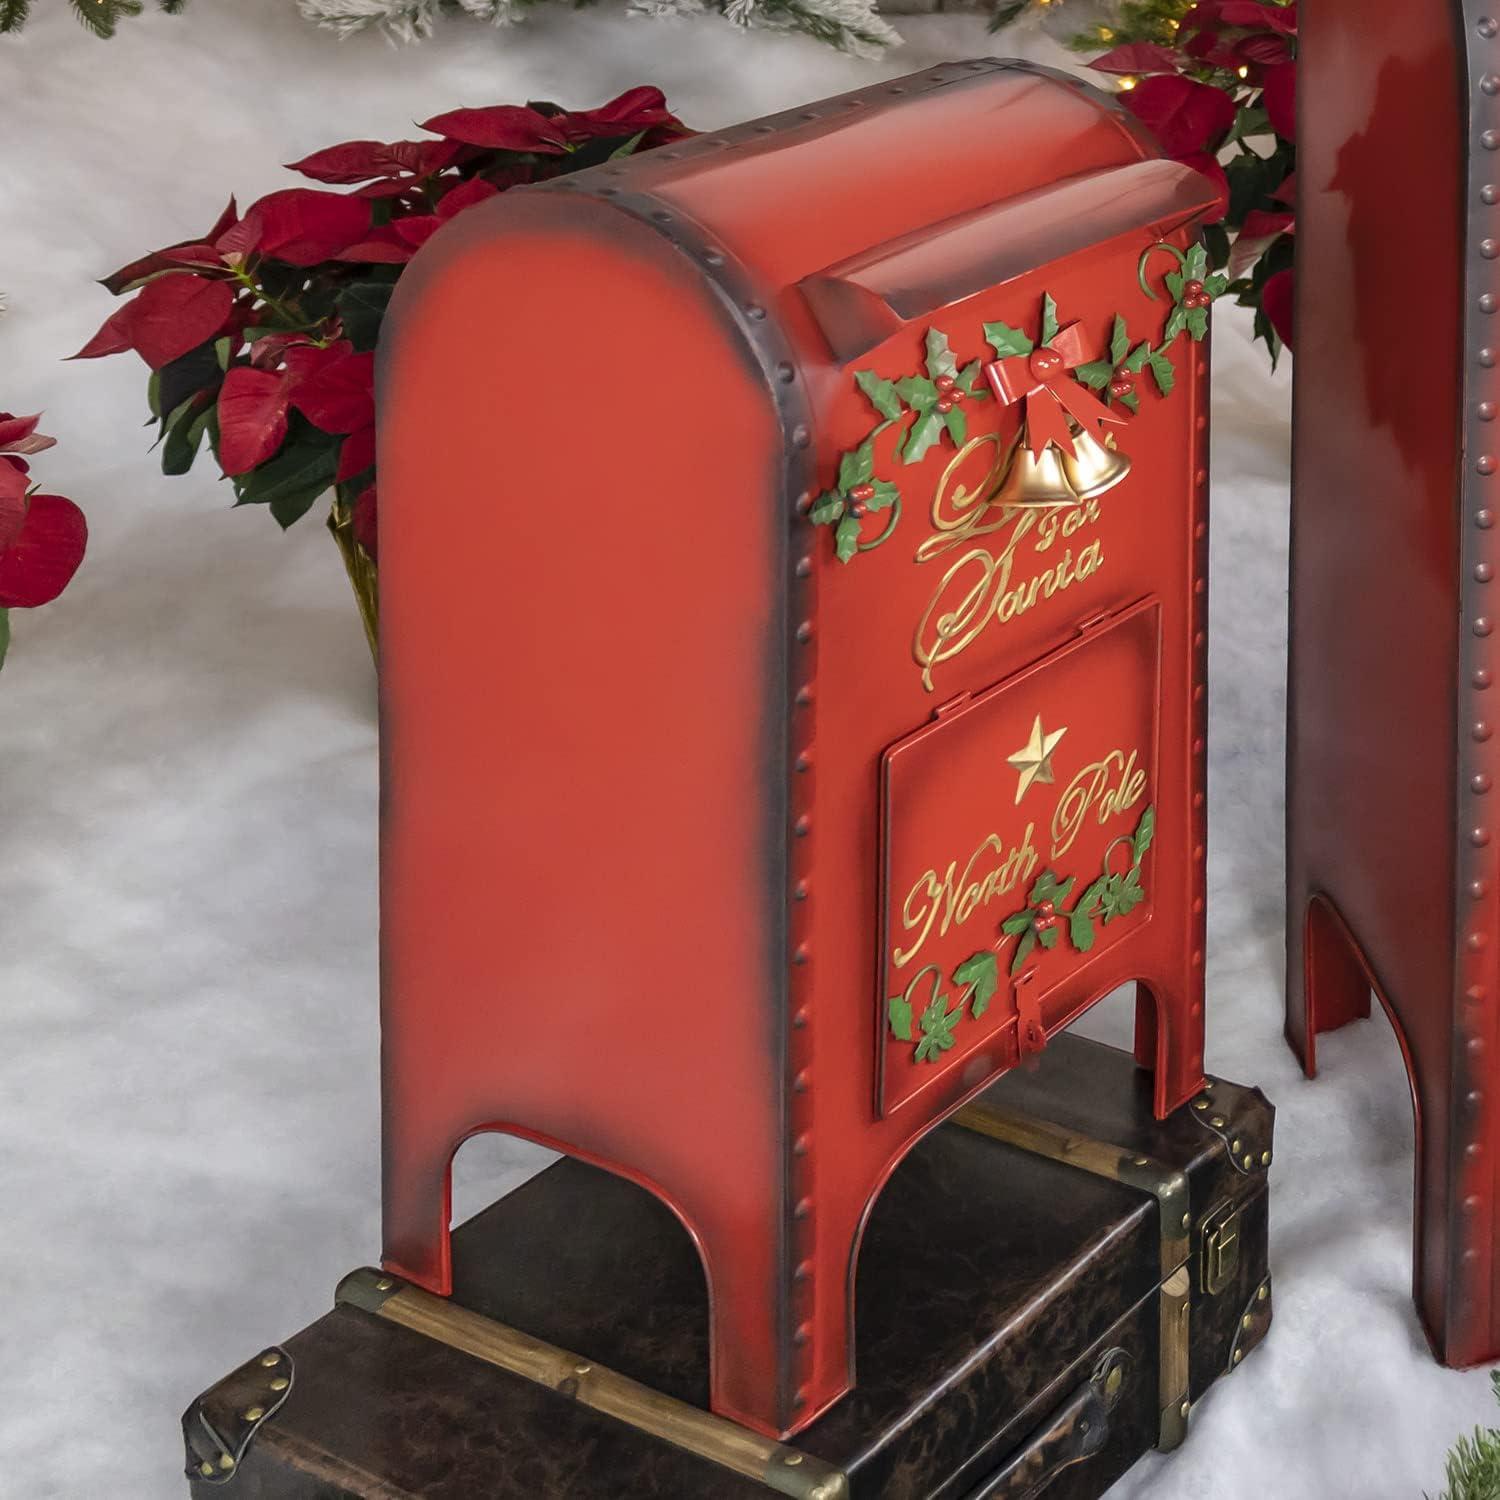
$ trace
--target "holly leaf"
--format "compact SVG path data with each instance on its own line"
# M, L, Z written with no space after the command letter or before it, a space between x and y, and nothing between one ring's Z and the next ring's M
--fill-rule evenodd
M1071 876L1060 882L1053 871L1045 871L1038 876L1029 893L1029 900L1034 908L1044 901L1049 900L1056 905L1061 904L1067 897L1075 883L1076 877Z
M982 370L983 361L975 359L961 369L956 377L956 387L966 395L975 399L986 399L988 393L976 385Z
M1130 352L1124 362L1124 368L1138 374L1143 369L1153 353L1152 347L1149 342L1143 341Z
M998 988L998 966L996 954L992 951L986 950L973 955L954 970L953 979L956 984L973 986L969 1004L971 1013L976 1019L984 1014Z
M916 1061L935 1061L942 1052L949 1050L955 1045L954 1027L963 1014L963 1003L948 1011L946 996L938 991L923 1012L918 1022L923 1034L916 1051Z
M938 393L934 383L922 377L904 377L895 383L895 387L902 400L915 412L924 413L934 406L938 398Z
M966 441L967 433L967 424L964 412L959 407L951 407L947 412L941 414L945 425L956 446L960 446Z
M1195 307L1186 311L1186 325L1194 341L1201 342L1207 334L1209 326L1209 309L1202 307Z
M834 491L825 491L809 510L809 518L813 524L822 525L830 524L844 515L845 499Z
M903 994L888 998L888 1014L890 1029L898 1040L908 1042L912 1040L912 1007Z
M1043 948L1049 950L1056 947L1059 937L1058 929L1054 926L1039 931L1038 938Z
M1035 932L1028 925L1028 930L1020 936L1010 970L1012 976L1018 973L1036 945L1037 938Z
M908 464L919 462L939 439L944 427L942 416L934 410L922 412L908 432L902 452L903 461Z
M900 418L903 410L899 394L894 383L879 376L872 370L856 371L854 378L857 386L881 415L889 420Z
M1139 881L1137 870L1133 869L1121 880L1112 915L1119 916L1126 915L1145 899L1145 893Z
M1139 395L1133 392L1119 398L1120 404L1122 404L1134 414L1138 414L1140 407Z
M1136 866L1140 865L1145 854L1152 844L1154 837L1156 817L1153 804L1144 810L1132 840L1134 861Z
M1100 359L1080 365L1073 370L1074 377L1087 387L1096 390L1101 390L1108 386L1113 377L1114 367L1118 359Z
M841 458L838 477L838 488L845 493L858 486L868 483L873 478L874 439L870 436L855 449L845 452Z
M930 378L935 381L942 377L956 378L958 371L957 361L952 352L947 336L938 329L932 328L927 331L925 342L926 354L926 367Z
M1208 259L1205 247L1200 243L1195 243L1187 253L1184 266L1184 273L1187 280L1205 281L1208 273Z
M1185 286L1188 279L1182 272L1171 272L1164 277L1164 284L1174 301L1180 301Z
M1050 346L1060 330L1055 299L1049 294L1044 292L1041 332L1041 342L1044 347Z
M1129 338L1125 317L1117 314L1114 320L1110 348L1110 365L1118 366L1129 350Z
M1102 876L1087 888L1069 915L1070 931L1070 940L1077 951L1085 953L1091 950L1096 938L1094 915L1098 907L1101 891L1106 879Z
M1149 354L1147 362L1152 374L1155 385L1162 396L1169 396L1175 385L1175 368L1171 360L1164 354L1153 351Z
M1228 289L1230 283L1227 275L1221 272L1207 277L1204 282L1205 293L1210 296L1216 298L1224 294Z
M899 500L899 489L894 483L876 478L871 484L876 494L865 503L868 511L877 511L889 508Z
M1117 914L1123 880L1119 875L1110 875L1102 878L1100 893L1100 906L1103 920L1107 923Z
M1013 914L1005 919L1001 924L1001 930L1004 934L1013 936L1023 933L1031 927L1034 915L1031 910L1027 909Z
M1169 316L1164 329L1162 343L1164 347L1170 344L1188 325L1190 310L1178 303Z
M983 326L984 335L998 358L1028 355L1034 351L1035 345L1025 333L1003 322L985 322Z
M840 562L847 564L858 553L860 538L860 521L852 515L846 514L838 521L835 531L835 551Z

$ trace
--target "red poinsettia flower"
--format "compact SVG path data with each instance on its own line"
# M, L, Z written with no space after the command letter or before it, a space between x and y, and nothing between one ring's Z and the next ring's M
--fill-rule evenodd
M361 493L354 503L351 515L351 524L354 537L372 560L378 560L377 488L373 483Z
M1286 269L1270 277L1262 289L1261 306L1277 334L1288 348L1294 348L1294 269Z
M0 411L0 609L36 607L58 597L78 568L86 548L87 526L81 511L72 501L57 495L29 493L25 457L52 447L55 440L36 432L39 416L19 417Z

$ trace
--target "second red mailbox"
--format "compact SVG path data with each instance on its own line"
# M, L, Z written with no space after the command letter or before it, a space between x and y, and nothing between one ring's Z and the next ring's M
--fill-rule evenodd
M1057 74L986 60L953 65L532 188L471 209L419 256L400 285L383 347L381 573L385 772L383 862L386 1267L441 1293L450 1290L448 1169L456 1147L475 1130L513 1131L614 1169L664 1198L696 1237L712 1295L712 1405L755 1428L783 1435L806 1425L853 1381L852 1273L865 1214L892 1168L921 1135L1114 987L1137 983L1137 1052L1165 1114L1202 1084L1207 306L1218 289L1191 230L1216 193L1195 170L1167 160L1105 96Z

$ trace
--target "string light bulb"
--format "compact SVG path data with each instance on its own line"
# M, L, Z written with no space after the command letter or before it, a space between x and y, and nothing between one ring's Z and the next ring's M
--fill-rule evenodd
M1129 91L1135 89L1139 81L1136 77L1129 75L1124 75L1119 78L1119 87L1121 91Z

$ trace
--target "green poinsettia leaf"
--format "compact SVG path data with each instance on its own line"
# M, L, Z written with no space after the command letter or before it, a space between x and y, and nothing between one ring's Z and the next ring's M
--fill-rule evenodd
M894 383L879 376L872 370L856 371L854 378L858 387L882 416L888 419L900 418L903 409L901 399Z
M838 521L835 531L835 552L840 562L847 564L858 552L860 540L860 521L852 515L846 514Z
M1153 352L1152 347L1148 341L1142 341L1129 354L1124 362L1124 368L1133 373L1140 373L1150 358Z
M1074 886L1077 877L1070 876L1061 882L1053 871L1044 871L1037 877L1029 893L1029 899L1034 908L1042 902L1049 900L1057 905L1064 901Z
M920 461L938 440L944 429L942 416L934 410L922 412L908 432L902 452L904 463L912 464Z
M1164 354L1153 352L1149 356L1147 362L1156 386L1162 396L1170 395L1175 385L1175 367L1170 359Z
M161 378L161 370L153 370L148 378L147 391L148 409L152 418L159 421L162 415L160 398Z
M1012 976L1016 975L1024 965L1036 945L1037 938L1034 930L1028 927L1027 931L1020 936L1012 962L1010 972Z
M1205 281L1209 271L1207 251L1201 243L1195 243L1187 253L1184 265L1184 272L1187 280Z
M1031 927L1034 917L1032 911L1028 909L1009 915L1001 924L1001 930L1004 934L1013 936L1025 932Z
M193 408L197 398L191 398L178 409L178 414L169 425L163 446L162 463L163 474L178 475L188 472L200 449L203 437L216 415L216 408L211 402L194 413Z
M1209 326L1209 309L1202 307L1187 310L1186 319L1186 325L1191 336L1196 342L1200 342L1206 337Z
M1116 367L1122 361L1130 346L1126 320L1123 316L1117 314L1114 319L1110 348L1110 364Z
M809 518L812 523L819 525L831 524L843 516L846 503L842 496L832 491L826 491L821 495L808 512Z
M1034 351L1035 345L1025 333L1003 322L985 322L983 326L984 335L998 358L1029 355Z
M1174 301L1180 301L1186 282L1189 278L1181 272L1171 272L1164 277L1164 284Z
M938 394L935 384L924 377L908 376L898 380L895 384L897 392L909 408L919 413L925 412L935 405L938 398Z
M1044 347L1050 346L1060 330L1056 302L1049 293L1044 293L1041 332L1041 342Z
M927 331L925 342L927 371L930 378L935 381L942 377L956 378L958 371L957 363L946 334L934 328Z
M339 318L345 335L359 352L373 350L376 346L384 317L394 289L394 281L367 280L350 283L339 292L337 304Z
M912 1040L912 1008L908 1000L902 995L891 996L888 1002L888 1018L891 1031L898 1040L908 1042Z
M232 339L226 335L215 340L213 346L215 357L221 371L228 371L232 345Z
M0 607L0 668L3 666L9 647L11 637L10 618L9 608Z
M953 979L956 984L973 986L969 1004L971 1014L977 1019L984 1014L998 988L998 962L996 954L992 951L987 950L971 956L954 970Z
M1139 866L1145 854L1153 842L1155 830L1156 817L1153 805L1147 807L1142 814L1132 840L1135 866Z
M941 414L947 430L956 446L961 446L967 439L967 424L964 412L959 407L952 407L945 413Z
M888 481L875 478L872 483L875 494L866 504L868 510L873 511L888 509L898 501L900 497L898 486Z
M1092 389L1101 390L1108 386L1113 377L1115 361L1103 359L1078 365L1072 372L1077 381Z
M987 399L988 392L976 385L983 369L983 360L975 359L961 369L956 378L956 387L966 395L975 399Z

